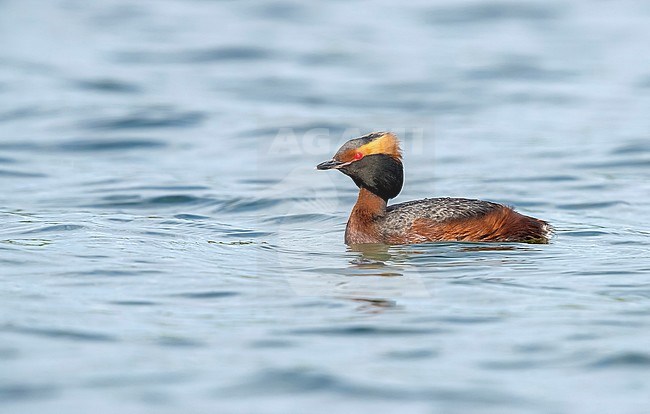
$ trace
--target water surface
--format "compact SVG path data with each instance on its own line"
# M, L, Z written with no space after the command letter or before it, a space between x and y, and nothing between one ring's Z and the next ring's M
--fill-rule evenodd
M650 9L644 2L437 2L159 1L4 0L0 2L0 364L0 412L9 413L267 412L578 413L646 413L650 392L650 224L650 68L647 64ZM550 245L441 243L410 246L348 248L342 243L345 221L357 194L352 181L340 174L313 170L346 140L360 133L393 129L404 139L406 186L396 202L436 195L482 198L517 206L520 211L551 221L558 232Z

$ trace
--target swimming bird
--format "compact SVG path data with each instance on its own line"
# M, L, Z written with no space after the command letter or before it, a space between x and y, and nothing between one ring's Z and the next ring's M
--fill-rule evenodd
M435 241L502 242L548 243L551 233L551 226L545 221L524 215L505 205L481 200L461 198L428 198L387 206L388 201L399 194L403 185L403 175L402 154L397 136L390 132L374 132L348 141L339 149L331 160L320 163L316 168L320 170L336 169L349 176L359 188L359 195L348 220L345 232L345 243L349 245L372 243L397 244L411 244Z

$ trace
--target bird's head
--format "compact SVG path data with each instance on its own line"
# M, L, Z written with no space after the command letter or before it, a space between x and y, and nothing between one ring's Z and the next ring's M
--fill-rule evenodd
M390 132L375 132L347 141L337 152L331 160L318 164L316 168L320 170L337 169L351 177L358 187L367 189L386 201L397 196L401 190L403 183L403 168L401 160L402 156L397 136Z

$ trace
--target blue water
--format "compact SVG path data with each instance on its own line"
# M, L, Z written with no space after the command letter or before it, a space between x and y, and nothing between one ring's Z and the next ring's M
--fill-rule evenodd
M647 413L650 400L650 100L650 3L638 1L419 1L409 2L144 0L4 0L0 2L0 407L1 413L330 413L334 412L455 413ZM349 249L343 243L344 225L357 193L351 180L339 173L313 170L347 139L375 130L393 130L403 138L407 184L396 202L431 196L475 197L515 205L521 212L551 221L557 234L550 245L450 243Z

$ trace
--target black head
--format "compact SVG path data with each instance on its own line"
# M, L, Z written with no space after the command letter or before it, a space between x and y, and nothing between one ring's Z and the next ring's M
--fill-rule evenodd
M332 160L321 163L316 167L321 170L330 169L337 169L351 177L357 186L368 190L377 195L386 201L397 196L401 190L403 183L403 167L401 161L401 155L398 138L394 134L387 132L375 132L346 142L337 152Z

